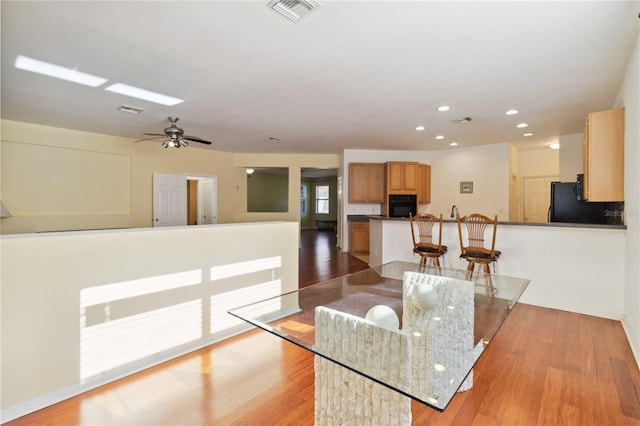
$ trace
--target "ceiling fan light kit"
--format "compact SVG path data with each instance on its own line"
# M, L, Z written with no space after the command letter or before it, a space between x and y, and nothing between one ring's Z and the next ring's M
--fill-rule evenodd
M190 136L184 135L184 130L176 126L176 122L180 119L176 117L167 117L171 124L169 127L165 128L163 134L155 133L144 133L145 135L152 136L151 138L142 139L135 142L162 138L166 138L162 145L165 148L179 148L188 146L190 142L195 142L207 145L211 145L213 143L194 136Z

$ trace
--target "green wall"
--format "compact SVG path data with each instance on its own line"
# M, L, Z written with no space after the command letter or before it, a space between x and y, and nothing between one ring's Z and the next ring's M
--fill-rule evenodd
M288 191L289 179L288 175L265 173L257 171L247 177L247 210L250 212L288 212Z
M337 177L333 177L329 178L309 178L301 179L301 185L307 185L307 192L306 215L301 215L301 227L303 228L316 227L316 220L337 220L337 198ZM330 205L329 214L315 214L315 187L319 185L327 185L328 183L330 193L329 197L330 201Z

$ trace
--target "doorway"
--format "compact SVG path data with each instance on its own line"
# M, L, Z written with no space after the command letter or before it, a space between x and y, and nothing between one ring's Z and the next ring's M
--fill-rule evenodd
M217 223L217 177L210 175L199 175L195 174L177 175L153 173L153 226L168 226L199 225L213 224Z
M300 219L301 229L306 229L310 228L324 230L328 230L339 233L339 213L338 196L339 192L338 183L338 168L301 168L300 197Z
M193 175L187 175L187 225L200 225L213 224L217 223L217 176Z
M533 223L544 223L548 222L548 211L550 204L550 186L551 182L559 180L557 176L549 177L527 177L523 178L523 221Z

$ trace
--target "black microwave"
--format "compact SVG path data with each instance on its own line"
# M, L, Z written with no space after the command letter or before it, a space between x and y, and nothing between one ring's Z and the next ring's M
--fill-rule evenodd
M415 215L417 212L417 194L390 194L388 201L388 217L398 217L407 218L411 215Z

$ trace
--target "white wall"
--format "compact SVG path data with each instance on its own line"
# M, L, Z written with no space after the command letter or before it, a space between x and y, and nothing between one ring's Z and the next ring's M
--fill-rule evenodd
M560 147L559 151L560 159L560 181L565 182L575 182L577 178L576 175L583 173L583 133L578 134L562 135L559 139Z
M640 366L640 219L640 77L640 28L618 97L612 108L625 107L625 222L627 226L627 234L625 250L625 273L624 316L622 320L637 362Z
M182 227L8 235L1 236L2 268L1 328L2 342L1 376L2 420L6 421L51 404L101 384L214 342L228 335L248 328L244 323L226 314L227 309L295 290L298 286L298 225L294 222L265 222L265 223L208 225L197 227ZM140 354L123 364L115 364L99 372L120 354L131 355ZM162 345L150 352L137 344L155 336L147 345ZM93 368L91 360L105 356L104 360L95 366L101 368L86 376Z
M505 143L494 144L467 148L437 151L434 155L431 172L432 176L432 202L429 207L429 211L437 215L442 213L444 218L450 218L450 213L453 205L457 206L461 216L473 213L481 213L491 217L497 214L501 221L509 221L510 145ZM473 181L473 193L460 193L460 181Z
M496 274L529 279L531 283L521 298L521 302L546 307L619 320L623 315L625 300L625 229L546 226L512 225L498 225L495 248L503 252L496 265ZM409 221L370 220L371 233L370 262L373 266L397 260L419 263L419 256L413 254ZM442 243L448 247L443 266L466 270L467 262L459 258L460 250L457 223L450 222L443 225ZM606 250L593 250L593 247L606 247Z

